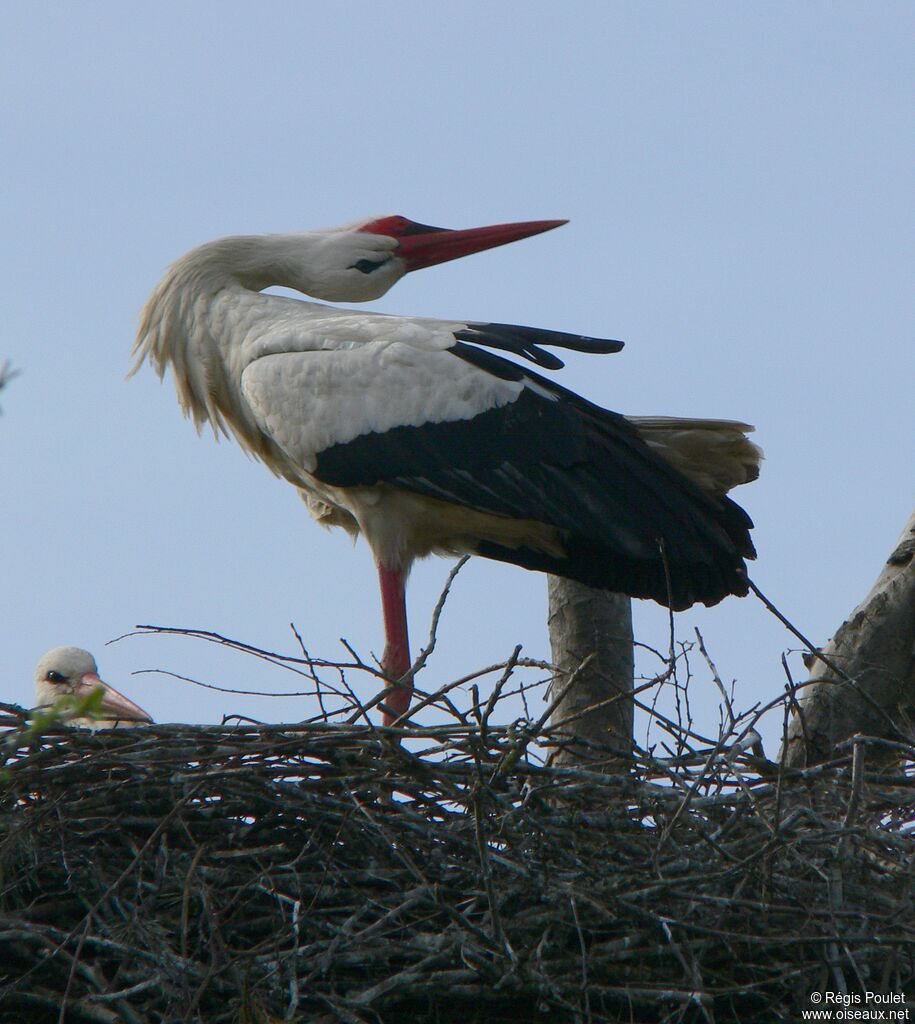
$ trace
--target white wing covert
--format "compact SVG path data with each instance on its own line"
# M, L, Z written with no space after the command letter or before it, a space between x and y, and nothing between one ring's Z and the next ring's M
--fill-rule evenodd
M500 379L457 358L443 347L421 348L407 342L395 340L308 351L278 352L261 356L248 365L241 377L242 390L261 429L301 468L313 472L320 452L368 434L383 434L396 428L465 420L514 401L523 388L522 382Z

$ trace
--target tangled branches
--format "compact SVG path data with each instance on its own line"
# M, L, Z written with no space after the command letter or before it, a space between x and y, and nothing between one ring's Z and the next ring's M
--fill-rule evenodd
M631 1021L796 1020L812 989L903 991L915 968L912 777L868 773L865 741L847 762L786 772L759 758L691 748L662 759L637 750L626 773L547 765L537 753L553 741L542 720L497 728L481 713L444 726L387 730L356 722L274 726L153 726L94 735L58 728L36 737L9 706L3 749L0 864L0 1020L144 1024L153 1022L386 1021Z

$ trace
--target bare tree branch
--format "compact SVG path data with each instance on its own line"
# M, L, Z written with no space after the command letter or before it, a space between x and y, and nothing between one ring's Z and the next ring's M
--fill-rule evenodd
M869 594L849 615L820 654L808 658L809 680L799 690L797 709L789 722L782 757L786 764L797 767L821 762L835 756L839 745L859 732L895 741L909 737L915 699L915 518L913 512Z

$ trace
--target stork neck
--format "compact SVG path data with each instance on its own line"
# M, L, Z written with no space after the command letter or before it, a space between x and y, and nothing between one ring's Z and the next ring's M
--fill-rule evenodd
M255 325L267 321L274 306L301 305L297 300L256 293L272 284L302 289L303 263L315 245L315 234L258 236L231 236L197 247L174 263L155 289L143 310L134 350L136 359L132 372L148 357L161 378L169 365L173 369L176 392L183 411L192 417L198 429L208 421L216 433L231 431L248 451L265 460L275 471L287 474L292 465L268 435L261 431L241 391L240 378L251 356L245 341L256 334Z
M307 293L308 283L305 277L311 253L320 240L320 234L302 233L255 236L231 236L208 243L195 249L184 258L191 277L196 270L204 278L221 287L232 281L251 291L260 291L271 286L283 286Z

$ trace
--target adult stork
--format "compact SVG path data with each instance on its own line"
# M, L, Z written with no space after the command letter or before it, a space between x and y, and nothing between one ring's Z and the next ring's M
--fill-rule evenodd
M94 729L151 723L151 717L130 699L100 679L95 659L88 651L72 646L61 646L48 651L37 664L34 675L36 707L42 710L52 708L68 698L75 702L99 690L103 691L100 702L93 715L67 718L68 724Z
M450 231L391 215L334 228L297 233L221 238L194 249L171 265L145 305L134 349L134 373L147 357L161 378L171 365L180 406L198 427L233 434L243 448L296 486L316 521L365 535L378 567L386 640L381 669L396 687L386 702L386 724L405 713L410 699L405 583L413 560L428 554L470 552L679 608L747 593L745 558L754 556L748 514L724 495L731 487L755 478L762 452L744 436L752 427L730 421L663 418L628 419L597 406L500 353L555 371L564 364L543 345L591 353L616 353L623 343L528 327L363 313L263 292L270 285L286 286L318 300L357 302L379 298L406 273L555 228L566 221L538 221Z

